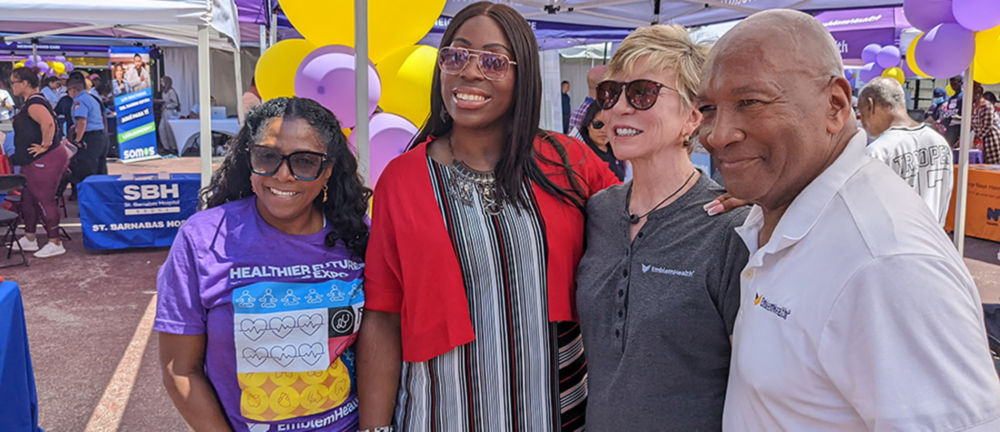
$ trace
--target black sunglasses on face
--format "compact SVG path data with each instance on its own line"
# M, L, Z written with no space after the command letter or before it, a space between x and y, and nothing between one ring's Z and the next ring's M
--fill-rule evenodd
M591 123L591 127L596 130L599 130L602 129L605 125L604 121L596 120Z
M286 163L292 176L297 180L304 181L312 181L318 178L323 168L328 164L329 160L326 154L312 151L299 151L284 155L273 147L254 145L249 148L251 171L255 174L263 176L272 176L277 173L282 163Z
M678 90L666 85L651 80L643 79L639 79L628 82L621 82L610 80L603 81L597 85L596 90L597 96L596 101L602 109L608 110L614 107L617 103L624 89L626 100L631 106L637 110L649 110L656 102L661 89L665 88L679 93Z
M438 61L441 70L452 75L456 75L462 72L468 64L472 56L478 57L477 66L484 77L490 80L499 80L504 78L509 69L510 65L516 65L517 63L511 60L507 55L488 51L484 51L449 46L440 49Z

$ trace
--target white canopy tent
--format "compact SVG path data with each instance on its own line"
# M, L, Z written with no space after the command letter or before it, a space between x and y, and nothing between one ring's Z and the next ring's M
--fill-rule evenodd
M78 0L3 0L0 4L0 20L12 22L31 23L32 32L3 38L7 41L28 40L55 35L108 35L145 38L198 46L199 104L203 107L210 106L210 73L209 48L215 48L232 51L236 57L234 64L238 97L242 92L241 85L239 24L234 0L103 0L99 2L82 2ZM207 185L211 175L211 117L203 115L200 119L202 186ZM241 98L237 97L238 111L242 120Z

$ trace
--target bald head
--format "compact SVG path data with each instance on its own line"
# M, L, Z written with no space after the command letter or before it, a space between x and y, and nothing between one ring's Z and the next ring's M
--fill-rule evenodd
M589 97L594 98L596 94L596 87L600 82L604 80L605 75L606 71L606 66L602 65L597 65L599 66L595 66L589 70L587 76L587 80L589 92Z
M713 47L705 71L710 71L714 62L734 52L750 50L758 54L759 61L764 62L778 75L799 72L807 75L840 77L844 75L843 63L835 41L828 31L818 20L807 14L798 11L785 9L774 9L754 14L738 24L724 35Z

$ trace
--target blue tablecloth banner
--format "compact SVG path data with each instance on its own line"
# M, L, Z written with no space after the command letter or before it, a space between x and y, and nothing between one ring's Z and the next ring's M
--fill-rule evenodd
M155 175L138 175L132 180L120 180L118 176L92 175L80 184L78 195L84 245L87 249L96 250L119 249L138 247L159 247L170 246L181 224L197 210L200 174L172 174L170 179L157 179Z
M33 432L44 431L38 425L38 402L24 316L24 311L20 291L17 284L10 281L0 282L0 391L2 395L0 405L0 431L9 432Z

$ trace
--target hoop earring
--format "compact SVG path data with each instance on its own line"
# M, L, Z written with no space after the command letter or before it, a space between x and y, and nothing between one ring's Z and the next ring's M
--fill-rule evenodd
M323 186L323 197L322 202L325 203L327 202L328 198L328 184Z

